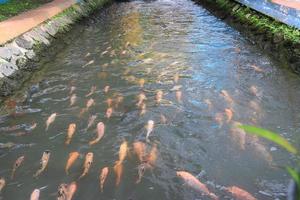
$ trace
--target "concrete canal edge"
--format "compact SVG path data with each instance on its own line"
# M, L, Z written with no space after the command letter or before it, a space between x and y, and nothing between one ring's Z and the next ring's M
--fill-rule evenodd
M291 68L296 73L300 74L300 31L297 29L277 21L272 18L254 10L237 2L233 0L194 0L196 3L201 5L207 9L213 14L225 21L230 25L240 31L244 35L261 48L267 52L282 64L287 67Z
M29 31L17 37L16 38L0 47L0 103L5 99L3 98L11 95L22 86L26 79L30 78L32 74L38 67L36 64L41 57L45 55L53 43L59 39L63 38L66 32L70 30L72 25L79 20L90 15L94 11L111 2L111 0L91 0L87 1L82 1L77 3L50 19L46 21Z

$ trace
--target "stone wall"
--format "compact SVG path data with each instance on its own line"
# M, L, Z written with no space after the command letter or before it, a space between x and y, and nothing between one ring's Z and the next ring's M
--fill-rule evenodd
M20 88L26 79L30 78L33 71L40 67L34 64L39 60L46 48L49 48L54 41L68 31L75 22L82 18L87 16L96 9L101 7L111 0L90 0L88 1L83 1L74 5L51 19L43 23L37 27L7 43L3 46L0 46L0 104L4 97L12 95L16 90Z
M296 73L300 74L300 31L297 29L289 26L273 19L267 16L241 4L233 0L193 0L197 3L208 9L211 13L226 21L227 23L235 28L257 45L268 53L283 65L287 67L292 69Z

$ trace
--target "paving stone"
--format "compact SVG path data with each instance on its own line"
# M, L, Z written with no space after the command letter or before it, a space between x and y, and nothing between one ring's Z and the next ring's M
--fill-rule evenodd
M31 39L26 38L24 35L22 36L21 36L15 39L16 44L21 47L30 50L28 49L32 49L34 45L34 41Z
M8 61L10 61L11 57L12 57L13 53L11 49L7 47L0 47L0 58L4 59Z
M18 67L17 66L12 64L8 62L0 62L0 73L1 73L5 76L7 77L10 76L18 70Z
M35 58L37 57L34 51L32 50L30 50L26 52L25 56L30 60L37 60Z

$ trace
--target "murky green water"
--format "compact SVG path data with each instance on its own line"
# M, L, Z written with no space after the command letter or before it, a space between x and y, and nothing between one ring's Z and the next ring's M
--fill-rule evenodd
M235 185L246 190L258 199L285 199L285 191L289 178L282 167L287 163L291 164L293 160L289 154L274 145L263 140L243 135L234 129L233 125L239 122L264 127L280 133L294 144L299 146L300 120L300 78L280 66L248 41L236 31L191 1L175 0L176 1L162 0L159 1L116 3L96 14L92 18L77 25L70 34L71 42L37 73L30 82L31 91L26 101L17 104L18 116L2 116L1 121L1 143L13 142L15 144L35 144L30 146L15 145L11 148L0 148L0 176L6 178L7 184L0 195L3 200L28 200L33 189L42 187L40 200L55 199L59 184L77 180L81 173L85 154L89 152L94 152L94 161L87 176L78 181L78 189L73 199L77 200L106 199L124 199L129 200L152 199L210 199L191 189L176 176L176 171L185 170L198 177L208 188L222 199L231 199L231 195L225 192L223 188ZM149 119L155 122L154 130L149 139L148 149L155 143L159 145L155 168L146 172L140 184L136 184L138 159L132 152L132 143L137 140L145 142L146 134L145 125ZM127 141L131 152L123 163L124 170L119 187L114 185L116 177L112 168L118 158L119 147L123 140ZM86 131L89 115L97 115L96 123L103 121L106 127L104 137L95 146L89 146L88 142L94 138L96 125ZM42 153L47 149L52 151L48 166L39 178L33 178L33 174L37 171ZM65 174L64 169L70 151L78 151L82 155L71 168L69 176ZM107 165L110 169L102 194L99 188L99 170ZM17 171L14 181L9 178L14 161L21 155L25 155L25 161ZM146 96L146 113L142 116L136 105L138 96L143 90ZM69 123L76 123L77 128L69 146L64 144ZM113 113L110 119L105 118L108 97L113 99ZM95 105L79 117L81 111L89 98L95 99ZM55 112L59 114L46 133L45 124L48 117ZM75 105L70 107L70 86L76 86L74 93L78 96ZM161 104L155 104L156 90L162 90L164 95ZM115 108L116 96L121 96L125 99ZM89 97L84 97L89 93L92 86L97 86L96 92ZM38 126L31 131L25 131L35 121ZM176 85L181 85L180 92L170 90ZM107 85L111 86L109 92L104 94L103 88ZM168 120L165 124L161 122L161 114ZM141 79L145 80L144 88L140 88ZM174 77L179 76L178 83L174 83ZM230 111L234 114L230 121Z

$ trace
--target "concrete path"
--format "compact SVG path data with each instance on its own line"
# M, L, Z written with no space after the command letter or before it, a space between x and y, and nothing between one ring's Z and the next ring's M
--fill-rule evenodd
M277 4L292 8L299 10L300 10L300 1L298 0L271 0L272 2Z
M249 7L273 18L281 22L293 27L300 29L300 0L235 0Z
M58 14L71 6L77 2L79 1L77 0L55 0L51 2L41 6L38 8L22 13L19 15L11 18L2 22L0 22L0 45L4 44L9 41L22 34L30 30L45 21Z

